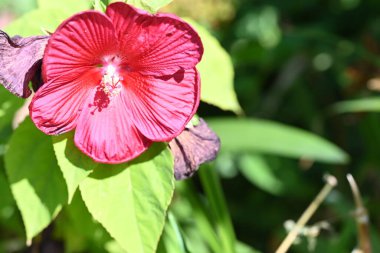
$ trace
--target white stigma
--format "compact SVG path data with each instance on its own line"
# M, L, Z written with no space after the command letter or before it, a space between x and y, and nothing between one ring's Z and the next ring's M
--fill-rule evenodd
M106 71L107 74L112 76L113 75L115 74L116 70L116 68L112 65L108 65Z
M111 97L112 97L120 93L122 86L122 82L121 84L122 79L117 72L115 67L112 65L108 65L106 69L105 73L103 76L100 84L105 94L106 94Z

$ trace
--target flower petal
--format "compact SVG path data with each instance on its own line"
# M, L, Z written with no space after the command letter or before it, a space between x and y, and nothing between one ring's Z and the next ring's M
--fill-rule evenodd
M121 93L113 97L109 97L100 89L94 91L86 102L78 122L75 134L75 143L80 150L89 156L94 160L98 162L111 164L125 162L130 160L138 156L150 146L151 142L148 140L137 130L129 116L127 109L124 105L125 103L124 98Z
M171 149L174 156L174 164L175 178L178 180L189 178L196 172L201 164L215 159L220 149L220 142L219 138L208 126L204 120L200 118L200 121L198 125L187 128L178 136L169 143Z
M43 77L46 82L56 77L64 74L68 71L76 71L78 76L90 68L102 64L104 58L114 53L117 48L117 42L114 28L109 18L105 15L96 11L86 11L75 15L63 22L57 29L51 37L46 48L42 67L43 73Z
M49 36L36 36L21 38L23 37L17 36L11 38L4 32L0 30L0 81L4 86L4 87L17 96L25 98L30 96L31 92L28 86L31 80L35 86L39 86L41 60L43 56L43 53Z
M149 139L155 141L169 141L179 134L194 114L199 104L199 77L196 69L178 71L175 75L160 77L150 77L144 76L138 73L129 73L129 75L125 75L125 82L127 101L126 107L130 109L134 123L142 134Z
M133 71L138 71L144 74L151 75L171 75L181 69L189 69L194 68L201 58L203 53L203 48L202 43L198 35L192 27L174 15L164 14L159 14L153 15L141 10L136 9L124 3L117 2L108 6L106 13L111 19L115 27L118 38L120 42L121 51L123 52L123 62Z
M100 81L101 77L100 72L94 71L89 71L80 78L73 78L71 71L62 76L54 79L43 85L35 94L29 107L31 119L40 130L47 134L54 135L70 131L75 128L78 117L89 92L89 87L96 85Z

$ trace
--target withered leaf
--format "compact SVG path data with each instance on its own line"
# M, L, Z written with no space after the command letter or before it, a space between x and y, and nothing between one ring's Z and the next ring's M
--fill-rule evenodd
M39 36L25 37L15 36L11 38L4 32L0 30L0 82L4 87L17 96L25 98L31 95L31 91L28 86L29 82L32 81L33 87L36 90L41 84L41 64L43 55L49 36Z
M171 149L174 156L174 166L175 178L178 180L185 179L192 176L197 170L201 164L215 159L220 148L220 141L218 137L208 126L204 120L200 118L198 125L186 129L178 136L169 143Z

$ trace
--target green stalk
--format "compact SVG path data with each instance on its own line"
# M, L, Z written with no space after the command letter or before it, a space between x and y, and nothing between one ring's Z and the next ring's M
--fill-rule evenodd
M233 227L232 223L226 203L220 182L217 172L212 168L208 166L203 166L203 168L199 170L199 175L201 180L202 186L205 192L210 205L211 213L215 221L216 229L220 239L220 243L223 248L223 253L236 253L236 238Z
M222 246L221 248L220 240L214 230L212 223L209 218L203 204L200 200L196 190L191 180L187 180L180 184L178 184L178 189L184 197L186 197L192 206L194 222L195 222L199 232L205 240L213 252L216 253L224 252Z

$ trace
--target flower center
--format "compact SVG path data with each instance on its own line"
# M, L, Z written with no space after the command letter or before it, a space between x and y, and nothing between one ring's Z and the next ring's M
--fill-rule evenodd
M122 82L121 84L122 79L117 72L115 67L112 65L108 65L106 69L105 73L102 78L100 85L104 93L110 97L117 96L115 95L119 94L122 88Z

